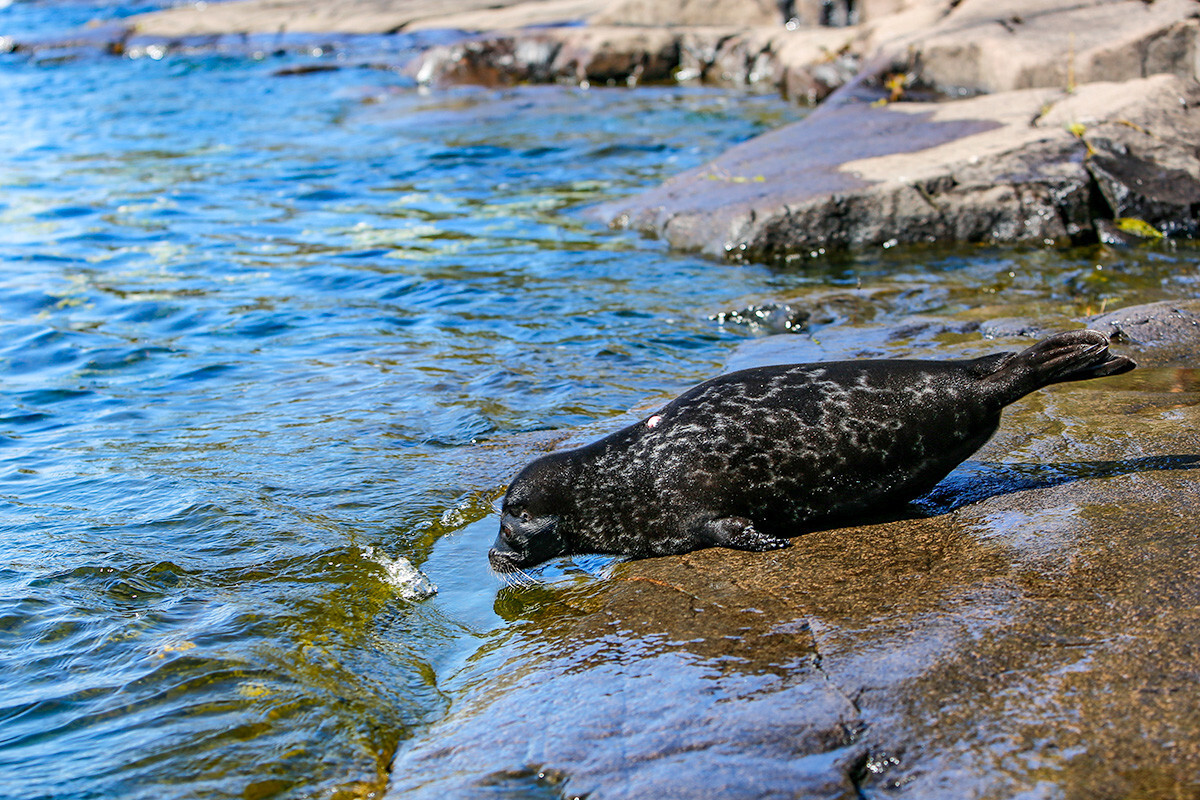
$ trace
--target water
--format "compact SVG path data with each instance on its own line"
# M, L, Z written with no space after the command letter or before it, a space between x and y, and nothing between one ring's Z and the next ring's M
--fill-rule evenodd
M445 684L465 662L484 658L506 632L483 552L496 527L491 506L503 483L547 434L605 422L719 371L736 344L760 333L708 318L767 298L828 300L850 292L858 304L838 305L839 323L897 320L913 312L961 314L984 304L1016 311L1075 314L1121 299L1187 295L1197 279L1190 257L1167 248L1122 252L977 251L872 255L780 273L760 266L728 267L665 251L659 243L582 222L577 208L644 187L800 113L775 99L686 87L586 91L562 87L421 92L396 71L301 52L259 57L252 49L112 58L85 49L11 54L0 60L0 531L0 798L367 797L383 792L393 755L455 703ZM147 7L18 2L0 10L4 36L51 36L94 17L112 18ZM585 559L546 571L550 585L602 585L606 561ZM280 72L316 61L346 68L291 76Z

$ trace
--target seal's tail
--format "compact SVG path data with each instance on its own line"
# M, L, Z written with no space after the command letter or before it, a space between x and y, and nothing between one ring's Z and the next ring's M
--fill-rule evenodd
M1056 334L1041 341L1012 357L996 373L996 377L1004 376L1013 382L1016 398L1051 384L1096 378L1124 373L1135 368L1135 362L1129 358L1109 352L1109 338L1102 333L1091 330L1076 330Z

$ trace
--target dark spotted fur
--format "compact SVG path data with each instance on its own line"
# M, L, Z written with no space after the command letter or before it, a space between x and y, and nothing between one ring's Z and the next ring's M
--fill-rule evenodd
M1083 330L1057 334L1023 351L960 361L865 360L764 367L727 374L695 387L648 418L582 448L547 455L526 466L510 485L504 500L500 534L488 557L499 572L531 566L558 555L589 552L649 556L681 553L712 545L760 551L787 546L787 538L825 521L873 513L905 503L929 489L988 440L998 426L1003 407L1048 384L1119 374L1135 367L1131 360L1108 353L1108 339L1101 333Z

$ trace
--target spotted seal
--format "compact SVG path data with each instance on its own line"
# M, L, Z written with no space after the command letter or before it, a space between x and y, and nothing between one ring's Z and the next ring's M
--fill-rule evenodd
M510 484L503 502L500 533L488 557L497 572L512 572L563 554L604 553L641 557L683 553L712 545L761 552L788 546L788 538L826 522L875 513L903 504L928 490L986 442L997 429L1003 407L1049 384L1115 375L1135 368L1133 360L1109 353L1109 338L1097 331L1079 330L1055 334L1019 353L1003 352L971 360L862 360L761 367L730 373L696 386L645 419L586 446L543 456L526 466Z

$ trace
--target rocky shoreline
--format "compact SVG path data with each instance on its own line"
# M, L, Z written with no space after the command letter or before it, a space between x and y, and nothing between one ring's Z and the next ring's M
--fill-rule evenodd
M1195 237L1200 216L1200 161L1193 143L1199 139L1200 6L1193 0L872 0L796 1L726 0L702 6L683 0L529 0L501 4L470 0L433 4L404 0L349 0L327 5L303 0L236 0L226 3L183 6L130 19L112 38L119 45L150 40L179 44L209 37L316 32L367 34L456 30L462 35L426 48L403 67L420 83L510 84L532 82L619 85L682 80L768 88L818 107L809 117L732 149L714 162L632 198L590 210L593 219L663 237L674 247L732 259L787 261L832 252L920 242L1127 243L1143 237Z

